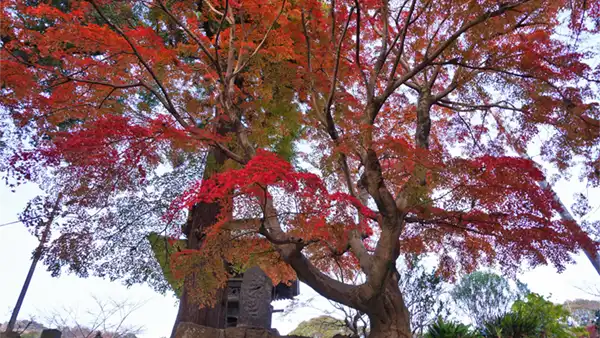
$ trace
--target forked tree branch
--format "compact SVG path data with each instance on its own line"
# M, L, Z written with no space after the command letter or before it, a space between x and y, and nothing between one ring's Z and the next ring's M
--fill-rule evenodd
M388 76L388 80L389 82L393 81L397 68L403 56L405 46L406 38L410 24L412 23L411 19L416 5L416 0L413 0L411 3L408 14L405 20L400 33L396 35L393 43L388 52L391 53L397 42L400 38L399 48L391 70Z
M379 100L383 103L398 88L403 85L428 66L440 55L453 44L459 37L472 28L492 18L500 16L508 11L513 10L521 5L532 0L521 0L513 3L509 3L501 4L498 9L484 13L471 21L465 24L447 39L427 57L420 63L414 67L397 80L390 82L382 94L380 95ZM379 112L378 110L371 110L370 112L369 120L373 122Z
M331 112L331 107L333 103L335 93L337 84L341 55L341 51L346 33L352 16L356 7L352 6L348 14L348 17L346 21L339 41L336 50L336 54L334 70L333 75L331 80L331 84L328 96L326 102L325 110L328 132L337 134Z
M140 62L151 76L161 91L165 101L160 101L164 103L166 100L166 105L164 105L167 110L183 127L188 127L189 125L178 112L171 99L169 94L163 84L150 66L140 53L134 42L117 26L108 19L94 0L88 0L102 19L126 41Z

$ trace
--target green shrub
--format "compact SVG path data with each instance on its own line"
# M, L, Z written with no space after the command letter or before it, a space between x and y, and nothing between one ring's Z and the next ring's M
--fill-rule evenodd
M446 321L441 318L437 318L439 319L431 325L428 330L424 337L425 338L477 338L481 336L472 330L470 326L460 323L452 321Z
M493 320L485 323L482 333L487 337L500 338L520 338L537 337L539 332L540 322L538 318L534 316L523 315L522 313L511 312L504 315L500 316Z
M482 333L485 337L500 338L535 338L539 337L552 338L566 338L583 337L587 336L585 328L569 327L567 321L570 312L561 305L553 303L542 296L534 293L529 293L525 300L517 300L513 305L510 312L485 323L482 329Z

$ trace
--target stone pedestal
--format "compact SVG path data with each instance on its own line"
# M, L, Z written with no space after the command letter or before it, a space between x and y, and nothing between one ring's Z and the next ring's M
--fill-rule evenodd
M212 328L191 323L185 322L179 325L174 338L309 338L294 335L290 336L280 336L276 330L270 329L255 329L251 328L235 327L223 329Z
M5 332L0 332L0 338L20 338L20 335L18 333L14 332L9 332L11 333Z

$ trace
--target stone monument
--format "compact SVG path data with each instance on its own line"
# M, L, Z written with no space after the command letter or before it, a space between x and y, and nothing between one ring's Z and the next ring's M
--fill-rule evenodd
M240 293L240 301L239 316L237 324L238 327L259 328L269 329L271 325L272 308L270 304L272 299L272 292L273 286L268 276L258 267L254 266L246 271L243 276Z
M243 274L237 275L229 279L227 285L228 293L226 315L226 328L237 327L240 320L242 309L241 299L242 289L247 289L241 285L246 284L254 284L261 285L261 283L252 281L253 276L262 279L264 274L260 268L255 267L252 273L248 270ZM259 300L260 303L268 302L285 299L291 299L299 295L299 285L298 281L292 281L290 285L283 283L273 286L268 277L265 276L268 283L268 287L269 293L263 291L261 294L264 300ZM270 312L267 319L264 323L269 324L266 328L270 329L272 313L275 312L270 304L268 308ZM256 270L260 271L259 274ZM243 323L241 325L247 325Z
M175 338L305 338L309 337L291 336L280 336L277 331L271 328L273 308L270 303L274 300L285 299L291 299L299 294L299 286L298 281L294 281L289 285L281 283L274 287L268 276L258 267L252 267L241 274L229 279L227 285L228 293L226 315L226 328L220 328L203 326L192 323L182 322L177 329Z

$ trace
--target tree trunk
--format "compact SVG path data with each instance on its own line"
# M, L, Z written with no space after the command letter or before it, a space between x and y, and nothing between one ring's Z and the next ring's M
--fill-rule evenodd
M195 280L196 274L194 273L185 277L183 288L180 300L178 313L173 327L171 337L174 337L178 326L182 322L188 322L209 327L218 328L225 328L226 320L226 310L227 294L226 289L217 290L216 295L217 299L214 307L201 307L190 297L190 293L196 292ZM193 207L191 213L191 221L189 227L188 244L188 248L195 249L199 249L202 241L199 237L203 229L215 223L216 218L220 211L220 206L216 203L200 203Z
M185 279L179 305L178 313L171 334L171 338L175 337L176 330L180 323L185 322L190 322L199 325L216 328L226 328L226 314L227 292L226 288L217 290L215 306L201 308L189 295L195 291L195 274L190 274ZM202 242L201 236L204 229L216 223L217 217L221 211L220 203L199 203L194 206L190 212L191 214L184 232L187 236L187 248L192 249L200 249ZM219 148L212 147L209 152L203 175L203 180L208 179L212 174L221 170L228 157ZM225 135L231 128L226 126L218 129L219 135Z
M571 222L577 228L581 229L581 227L577 221L572 215L569 210L560 198L549 182L543 179L538 181L538 185L542 188L548 190L552 195L554 202L560 207L559 212L562 219L567 222ZM585 254L598 274L600 275L600 257L595 249L587 246L582 246L582 249ZM526 155L520 154L525 158L532 160Z
M367 312L370 322L370 329L369 338L412 338L409 313L404 301L400 290L397 283L393 277L388 277L384 289L380 295L371 300L367 306L370 310Z
M562 219L567 222L574 224L577 228L581 229L580 225L563 202L551 185L545 178L544 178L536 182L540 187L550 192L554 201L559 207L558 211ZM584 246L581 248L596 271L600 276L600 253L592 247ZM529 160L536 165L537 168L543 171L542 166L530 157L525 150L518 146L514 139L512 138L510 133L505 133L513 150L517 152L522 158ZM502 125L499 118L494 113L493 115L498 125Z
M563 220L574 225L578 230L580 229L584 232L580 225L563 202L549 182L545 178L538 181L537 182L540 187L550 192L554 201L559 208L558 209L559 214ZM596 250L592 247L582 246L583 251L598 274L600 276L600 256ZM514 145L514 140L508 139L513 142L512 146L513 150L517 151L522 158L529 160L536 165L538 169L543 170L542 166L529 157L527 153Z

